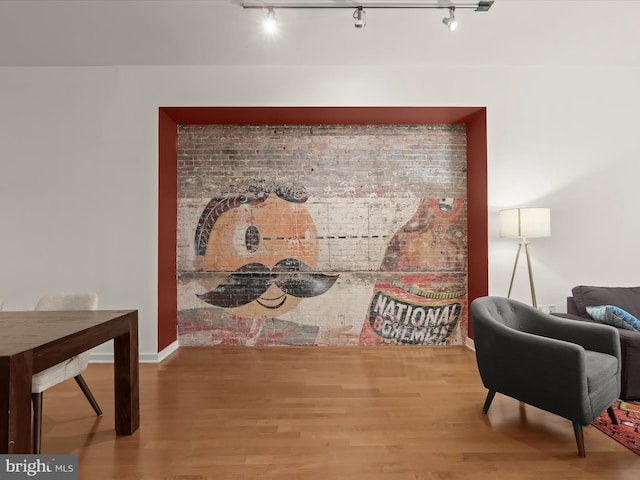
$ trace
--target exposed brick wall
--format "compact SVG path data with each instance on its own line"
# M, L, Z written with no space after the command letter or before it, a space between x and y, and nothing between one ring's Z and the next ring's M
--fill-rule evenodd
M361 336L364 322L370 318L370 307L379 284L394 289L408 281L407 271L413 272L408 290L412 295L424 290L450 291L451 283L458 287L466 282L466 215L457 212L455 234L443 224L425 223L420 227L415 218L419 209L436 208L421 199L454 198L464 214L466 195L466 133L463 125L343 125L285 126L187 125L179 127L178 162L178 260L179 338L181 344L338 344L381 343ZM232 302L239 289L229 288L215 292L217 286L239 267L252 263L285 270L291 266L273 267L284 258L302 258L312 272L303 272L291 282L278 282L270 270L235 273L235 279L266 279L270 289L261 299L290 290L284 307L261 307L257 301L221 308L217 302ZM431 228L429 235L452 236L453 241L438 242L438 252L456 247L456 267L438 265L446 255L429 249L410 248L393 235L404 227L407 231ZM394 341L423 336L414 329L422 326L419 307L400 307L401 299L395 298L396 320L388 320L385 329L395 328ZM459 312L459 326L446 343L460 343L466 332L466 312ZM194 244L196 232L211 234L208 246L199 252ZM428 315L451 313L453 308L437 306ZM212 304L196 296L212 290ZM427 237L410 233L410 237L425 244ZM414 311L413 324L400 314ZM206 205L213 199L208 217L202 218ZM405 255L403 262L389 260L395 255ZM308 282L296 289L294 283L303 278ZM398 322L405 321L403 333ZM440 286L432 285L437 277Z

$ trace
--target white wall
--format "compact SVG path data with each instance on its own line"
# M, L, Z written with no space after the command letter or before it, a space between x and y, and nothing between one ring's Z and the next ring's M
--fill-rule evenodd
M490 294L506 295L516 248L514 240L497 238L497 210L517 206L547 206L552 208L552 237L531 240L538 304L554 304L562 312L571 287L578 284L638 285L639 258L635 250L640 224L636 219L636 182L640 169L637 159L637 113L640 109L640 68L526 67L316 66L282 67L122 67L50 68L0 67L0 297L6 298L5 309L30 309L41 294L48 291L97 290L102 308L138 308L140 313L140 347L142 359L153 359L157 351L157 110L159 106L362 106L487 106L488 123ZM517 275L513 298L530 300L525 270Z

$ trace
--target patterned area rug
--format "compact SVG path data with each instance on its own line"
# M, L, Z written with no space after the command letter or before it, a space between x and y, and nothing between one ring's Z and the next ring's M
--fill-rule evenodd
M628 448L635 453L640 455L640 402L635 402L615 401L617 402L613 405L619 425L612 425L610 418L606 411L601 414L599 418L594 421L592 425L621 444Z

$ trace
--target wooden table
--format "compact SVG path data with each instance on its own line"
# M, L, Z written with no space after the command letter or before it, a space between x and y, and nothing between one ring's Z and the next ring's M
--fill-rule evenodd
M113 339L114 345L115 429L118 435L130 435L139 428L138 328L138 310L114 311L99 311L38 311L0 312L0 453L31 453L31 391L32 375L82 352Z

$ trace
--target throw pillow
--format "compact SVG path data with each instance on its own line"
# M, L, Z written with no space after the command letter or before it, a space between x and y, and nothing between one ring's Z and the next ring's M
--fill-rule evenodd
M590 317L597 321L611 325L615 327L632 330L640 331L640 320L624 310L618 307L611 305L605 305L603 306L587 306L586 310Z

